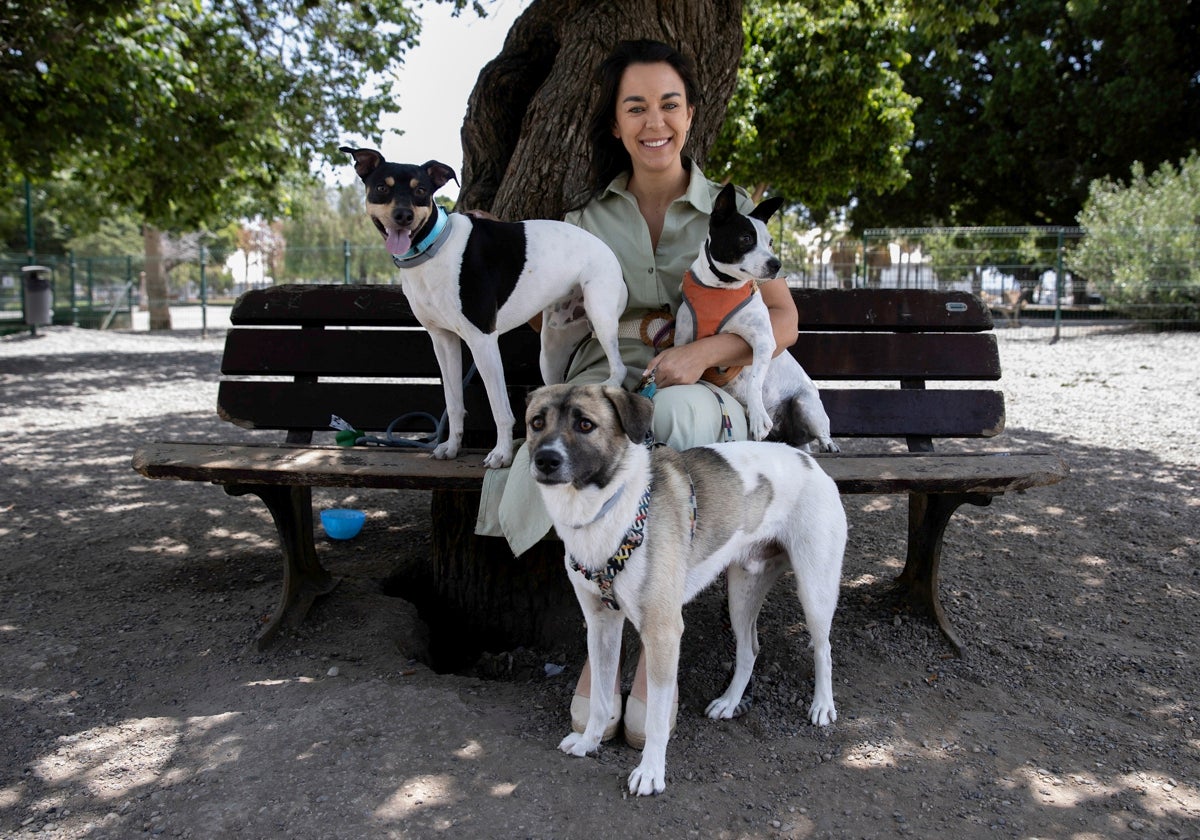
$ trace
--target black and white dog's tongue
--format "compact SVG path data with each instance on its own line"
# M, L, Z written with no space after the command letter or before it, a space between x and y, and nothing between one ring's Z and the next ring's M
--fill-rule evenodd
M389 231L386 240L386 248L390 254L399 256L403 255L409 251L411 247L411 235L409 231L405 230L397 230L393 231Z

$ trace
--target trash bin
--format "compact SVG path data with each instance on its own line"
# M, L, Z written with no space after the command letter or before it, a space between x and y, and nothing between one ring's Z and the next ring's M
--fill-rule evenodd
M52 323L53 305L53 290L51 281L52 269L46 266L30 265L22 268L24 293L23 308L24 322L32 328L41 325L48 325Z

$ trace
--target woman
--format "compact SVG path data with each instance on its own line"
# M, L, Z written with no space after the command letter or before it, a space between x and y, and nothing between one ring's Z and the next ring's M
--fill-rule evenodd
M734 399L699 379L708 368L750 364L753 353L742 338L721 333L681 347L663 346L671 321L681 302L680 283L705 238L714 197L719 190L684 153L699 91L691 62L672 47L652 40L622 41L598 68L601 90L591 121L592 170L591 195L565 219L595 234L612 248L621 263L630 298L621 320L620 352L630 372L624 386L633 391L652 374L655 385L654 438L677 449L747 436L745 413ZM477 533L505 536L518 556L544 536L551 526L529 474L528 452L523 448L517 452L510 472L489 470ZM759 285L770 314L778 354L795 342L797 334L797 313L786 282L781 277ZM573 357L565 380L577 384L602 382L609 374L604 355L594 337L583 344ZM626 740L637 749L645 745L645 662L640 659L625 713ZM585 728L590 690L589 668L585 664L572 703L572 726L580 733ZM613 737L622 713L619 697L605 739ZM753 203L741 193L741 209L748 212Z

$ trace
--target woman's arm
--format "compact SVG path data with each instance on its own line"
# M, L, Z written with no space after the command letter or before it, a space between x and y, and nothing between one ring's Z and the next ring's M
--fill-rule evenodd
M717 334L683 346L668 348L654 357L648 365L648 370L655 370L655 382L660 387L697 382L707 368L752 364L753 359L752 350L747 342L739 336L728 334ZM774 356L783 352L798 339L798 313L785 279L781 277L760 283L759 290L767 307L775 340Z

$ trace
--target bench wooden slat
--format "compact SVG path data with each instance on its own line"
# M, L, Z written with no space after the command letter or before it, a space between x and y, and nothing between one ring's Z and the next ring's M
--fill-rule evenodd
M1003 432L1005 421L1004 395L999 391L968 389L957 390L845 389L830 388L819 391L830 420L833 437L890 438L912 436L983 438L995 436Z
M420 326L400 286L361 285L346 286L323 285L282 284L272 287L248 291L238 298L231 312L231 323L235 325L284 325L307 326L342 325L355 326Z
M1001 374L998 346L993 334L897 333L801 333L790 351L815 380L920 379L947 381L998 380Z
M802 331L838 330L857 331L903 331L924 330L948 332L977 332L993 329L991 314L978 298L966 292L947 292L931 293L927 290L903 289L868 289L840 290L794 289L793 296L799 311Z
M381 431L395 419L411 412L427 412L439 418L445 406L442 386L438 383L420 383L274 382L227 380L220 383L218 391L218 413L222 418L243 428L258 429L328 431L330 415L336 414L363 431ZM494 437L494 424L482 384L475 383L463 393L468 413L463 425L468 429L492 429ZM414 420L401 427L402 431L431 431L426 421Z
M485 470L481 462L486 450L473 450L453 460L440 461L410 450L381 447L361 447L265 445L232 445L197 443L155 442L140 447L133 461L133 468L148 478L170 478L226 484L249 484L410 489L477 490ZM843 494L904 493L918 485L923 493L1005 493L1053 483L1067 475L1064 461L1055 455L990 453L978 454L815 455Z
M338 329L318 330L284 329L273 330L234 328L227 333L221 370L225 375L303 375L353 377L396 377L441 378L430 336L422 329ZM532 329L523 328L501 336L500 345L508 382L513 385L536 385L542 382L538 366L539 338ZM464 365L470 365L471 355L463 346Z
M397 417L412 412L425 412L439 418L444 409L444 395L440 383L271 382L228 380L219 384L217 409L222 418L248 429L282 429L328 430L329 414L336 414L362 430L377 431L385 429ZM998 391L970 389L954 390L821 389L821 395L835 437L903 437L909 435L930 435L934 437L991 437L1004 431L1004 396ZM465 391L468 412L465 428L482 431L494 429L483 386L477 380ZM396 431L431 431L428 421L415 419L398 426ZM519 435L523 403L515 393L512 397Z

